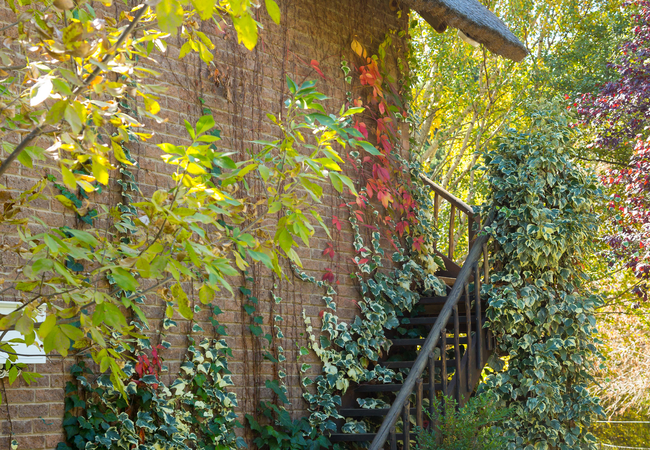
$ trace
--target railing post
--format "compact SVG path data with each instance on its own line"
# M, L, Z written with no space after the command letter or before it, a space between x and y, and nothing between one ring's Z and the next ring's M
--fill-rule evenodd
M403 414L403 450L409 450L410 446L410 400L407 399L404 405Z
M461 407L461 388L463 385L463 380L461 364L460 345L460 340L459 333L460 335L459 313L458 306L456 303L453 308L454 326L454 338L455 360L456 391L456 395L457 407Z
M434 198L434 218L437 226L439 214L440 197L438 193L436 191Z
M449 259L454 260L455 241L454 236L455 221L455 217L456 207L452 203L451 207L449 227L449 231L448 235L449 239L448 255Z
M441 355L442 367L441 371L442 385L442 391L444 396L449 396L448 387L447 359L447 331L444 327L441 333L441 338L442 342L441 345ZM443 398L443 411L445 407L446 407L444 397Z
M391 428L389 439L390 439L390 446L391 450L397 450L397 443L396 428L394 424Z
M473 245L473 241L475 237L475 232L474 227L476 220L476 216L468 214L468 252L472 250L471 249Z
M477 349L477 369L480 370L483 366L483 356L484 334L482 319L482 312L481 297L480 293L482 286L481 286L479 265L477 261L474 269L475 285L475 308L477 325L476 323L477 330L476 335L478 340Z
M471 333L472 331L471 308L469 288L469 282L465 286L465 309L467 324L467 343L466 352L468 355L467 368L468 368L466 376L467 391L471 393L472 373L472 369L474 366L474 350L472 344L473 342ZM476 279L475 281L475 289L476 287Z
M422 407L423 399L423 380L419 378L416 388L416 425L421 431L423 428L423 405Z
M435 391L435 356L433 352L429 354L428 368L429 374L429 416L430 414L429 429L433 428L432 427L432 421L435 413L434 409Z

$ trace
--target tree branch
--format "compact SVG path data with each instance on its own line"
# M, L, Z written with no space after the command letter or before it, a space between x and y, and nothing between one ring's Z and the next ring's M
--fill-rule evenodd
M35 128L26 136L22 140L9 156L0 166L0 177L4 174L10 165L29 144L30 142L43 133L44 125L40 125ZM106 55L102 59L103 64L110 62L116 55L116 51L131 33L148 9L148 5L142 4L129 25L120 36L114 46L115 51L113 53ZM98 65L91 74L84 80L82 84L76 87L73 91L71 97L78 95L86 87L103 71Z

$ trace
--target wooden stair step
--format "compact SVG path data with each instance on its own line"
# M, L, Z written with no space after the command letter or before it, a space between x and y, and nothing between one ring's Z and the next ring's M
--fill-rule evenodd
M417 304L422 305L443 305L447 301L447 297L445 296L437 296L433 297L421 297Z
M402 384L375 384L373 385L360 385L355 388L355 392L398 392L402 388ZM437 391L442 389L442 384L436 383L433 388ZM428 383L424 383L423 387L424 391L428 392L429 388ZM415 387L414 390L415 393Z
M435 323L438 318L437 316L426 316L422 317L408 318L409 323L404 323L401 325L431 325L435 324ZM467 323L467 317L459 314L459 323L463 324ZM453 324L454 320L454 316L451 316L447 324ZM471 319L473 322L476 318L472 315ZM485 318L482 319L485 321Z
M412 368L414 361L387 361L385 362L380 362L380 365L384 367L393 369L406 368ZM447 360L447 367L455 366L455 359L451 359ZM441 360L439 358L436 362L436 367L440 367L440 363L437 362Z
M342 408L339 412L342 416L347 417L379 417L384 416L389 412L389 408L368 409L360 408ZM415 415L418 409L415 408L410 408L410 414Z
M455 276L454 278L445 276L435 276L439 279L444 282L447 286L452 287L453 287L456 281L456 280Z
M422 346L426 340L425 338L414 338L412 339L407 338L403 339L391 339L392 346ZM459 338L460 344L467 344L467 337L465 336ZM454 339L449 337L448 337L448 339ZM474 335L474 332L471 333Z
M365 442L372 441L376 435L376 433L358 433L354 434L348 433L333 433L328 436L331 443L340 442Z

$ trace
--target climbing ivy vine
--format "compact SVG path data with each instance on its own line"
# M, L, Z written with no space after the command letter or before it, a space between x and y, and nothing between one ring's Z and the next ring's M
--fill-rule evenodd
M340 231L342 222L348 221L354 233L354 270L350 275L357 281L360 290L359 313L350 323L343 321L336 315L336 291L331 273L326 272L320 280L296 267L297 278L324 289L323 301L325 309L321 313L322 323L320 329L314 329L312 318L303 314L310 346L322 363L323 373L315 377L303 376L304 397L310 404L310 423L323 431L336 431L335 419L341 419L336 408L341 405L341 396L353 383L370 382L389 383L402 380L403 374L377 364L380 357L390 349L390 341L386 337L386 330L396 330L400 333L407 333L399 326L404 322L403 313L412 309L422 294L445 294L444 284L433 275L444 262L435 255L434 246L438 237L432 213L433 205L429 190L422 184L420 164L407 162L400 153L404 150L399 125L407 116L399 85L388 73L385 62L386 52L391 45L393 36L389 34L379 48L377 55L366 57L366 51L356 39L351 46L362 62L353 72L346 60L341 65L349 83L353 82L351 74L356 74L364 89L358 97L348 99L353 105L366 107L365 121L358 119L353 126L367 138L372 130L377 145L350 152L348 161L357 174L359 196L353 201L340 204L348 210L348 219L334 218L333 223ZM367 423L348 420L343 427L344 432L369 432ZM386 407L381 399L362 399L360 406L366 408ZM331 245L325 249L325 254L335 255ZM306 373L311 366L303 363L301 370ZM387 249L381 240L389 243Z
M594 178L579 168L573 160L572 135L562 108L553 104L533 105L538 111L529 114L530 127L528 131L510 130L497 148L484 156L490 197L484 213L494 210L494 220L487 230L494 238L492 253L493 275L484 289L489 299L488 326L498 339L498 351L506 360L507 368L489 376L485 387L497 393L502 403L512 408L513 416L504 426L508 431L509 449L594 449L595 438L588 432L593 418L602 411L597 400L589 393L590 369L599 361L594 339L596 331L595 309L600 305L599 297L583 294L580 288L584 276L582 258L591 248L598 225L592 208L599 193Z

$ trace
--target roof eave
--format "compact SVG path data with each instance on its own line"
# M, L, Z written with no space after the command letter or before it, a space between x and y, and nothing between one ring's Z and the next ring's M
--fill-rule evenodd
M482 44L492 52L517 62L523 60L528 54L526 47L508 28L496 15L476 0L405 0L403 2L416 11L438 32L443 32L449 26L459 29L473 40Z

